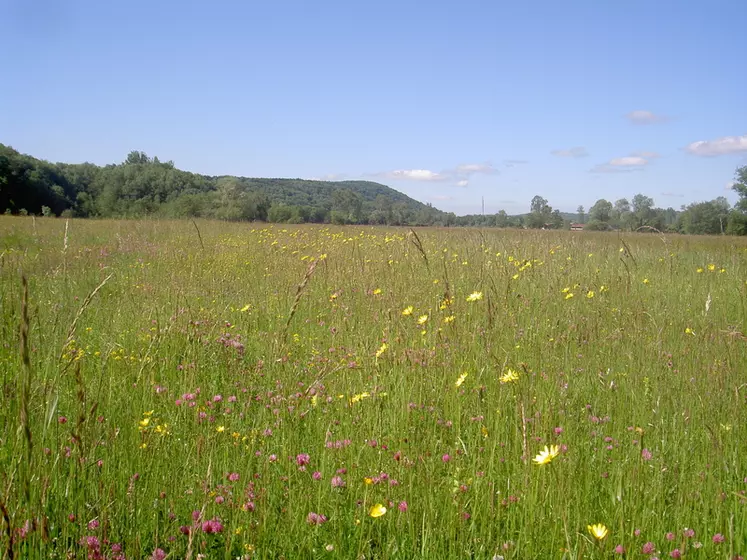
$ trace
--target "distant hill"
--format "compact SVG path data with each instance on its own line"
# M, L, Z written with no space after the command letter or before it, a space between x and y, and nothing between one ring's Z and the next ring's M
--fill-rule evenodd
M201 217L234 220L264 220L293 223L313 222L390 224L399 225L450 225L455 217L382 184L369 181L342 181L338 182L295 179L273 179L226 176L206 176L177 169L172 162L164 162L137 151L131 152L123 163L103 166L88 163L78 164L52 163L20 153L8 146L0 144L0 212L63 215L87 217L133 217L151 215L170 217Z

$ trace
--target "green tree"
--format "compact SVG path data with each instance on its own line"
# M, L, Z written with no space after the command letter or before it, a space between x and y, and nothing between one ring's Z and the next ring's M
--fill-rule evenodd
M579 205L577 209L577 211L578 219L579 223L584 224L585 222L585 210L583 205Z
M609 223L611 221L613 213L613 204L604 199L599 199L591 208L589 212L589 219L592 221L597 221L605 223Z

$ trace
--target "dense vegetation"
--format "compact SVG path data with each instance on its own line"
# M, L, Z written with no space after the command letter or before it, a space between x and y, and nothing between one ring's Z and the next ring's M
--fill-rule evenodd
M511 217L504 211L487 215L455 216L414 200L384 185L368 181L346 181L336 182L295 179L267 179L226 176L212 177L179 170L170 162L162 162L141 152L131 152L123 163L101 167L91 164L54 164L22 154L0 143L0 209L12 214L65 215L81 217L133 217L156 216L175 218L196 217L236 221L266 221L278 223L307 223L519 227L538 229L567 229L572 221L582 222L588 230L654 230L694 234L747 234L747 166L737 169L734 189L742 198L734 209L724 197L683 207L679 210L656 208L651 198L641 194L611 202L599 199L586 214L582 205L574 215L552 209L546 199L538 195L531 200L529 213Z
M100 167L89 163L77 164L50 163L20 153L0 143L0 208L11 214L66 215L81 217L142 217L146 216L208 218L236 221L256 220L289 223L362 223L404 225L450 225L455 216L414 200L391 188L371 181L346 181L336 182L293 179L263 179L226 176L211 177L179 170L170 162L162 162L141 152L131 152L122 164Z
M728 237L423 228L409 235L401 228L364 226L272 225L195 220L201 239L190 222L175 220L55 220L0 216L0 538L0 558L117 560L392 559L642 559L735 560L747 554L747 389L744 372L747 361L747 238Z

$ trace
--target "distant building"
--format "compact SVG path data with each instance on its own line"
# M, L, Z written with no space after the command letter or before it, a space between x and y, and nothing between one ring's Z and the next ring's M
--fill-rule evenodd
M582 231L584 228L584 224L578 223L571 223L570 228L571 231Z

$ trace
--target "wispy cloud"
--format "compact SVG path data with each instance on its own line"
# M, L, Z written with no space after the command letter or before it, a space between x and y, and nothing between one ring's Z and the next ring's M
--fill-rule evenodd
M556 156L563 157L578 158L587 157L589 154L585 147L581 146L577 146L569 149L560 149L551 151L551 154Z
M339 181L344 179L348 176L345 174L327 174L322 176L314 177L309 177L308 180L319 181Z
M426 169L404 169L381 172L369 174L369 176L391 180L401 180L427 182L446 182L450 181L459 187L464 187L468 186L470 178L476 174L490 175L499 173L499 171L489 163L465 163L450 169L446 169L439 172Z
M633 124L640 125L659 124L667 122L669 118L662 115L657 115L649 111L641 110L635 110L625 115L626 119Z
M685 147L685 151L693 155L710 157L714 156L747 152L747 134L740 136L727 136L711 140L703 140L694 142Z
M635 152L628 156L614 158L605 163L597 165L589 171L595 173L624 173L641 170L650 163L650 160L659 156L654 152Z

